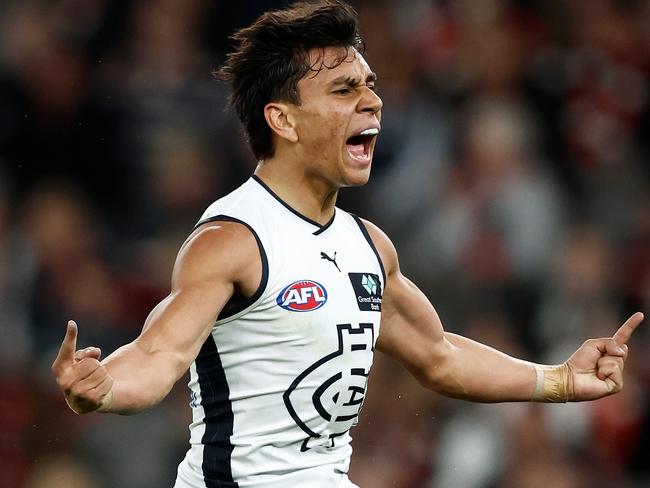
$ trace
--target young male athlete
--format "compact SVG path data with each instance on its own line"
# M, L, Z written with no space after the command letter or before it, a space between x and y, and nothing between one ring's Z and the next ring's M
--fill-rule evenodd
M355 424L362 403L375 348L399 360L426 387L448 396L483 402L522 401L564 402L596 399L622 390L628 339L644 317L637 312L612 337L587 340L563 365L543 366L516 359L463 337L445 332L430 301L400 272L396 250L377 226L335 207L339 187L363 185L368 181L375 142L380 130L381 101L374 88L376 77L364 60L354 11L343 2L329 1L316 4L297 4L287 10L264 14L252 26L237 32L238 49L230 55L220 74L232 85L232 102L242 121L259 164L253 176L239 188L211 205L181 248L173 272L171 293L151 312L139 337L100 361L100 350L94 347L76 351L77 325L71 321L52 369L70 407L77 413L98 412L135 413L160 402L189 368L193 418L189 451L178 469L176 488L220 487L353 487L346 475L351 453L349 429Z

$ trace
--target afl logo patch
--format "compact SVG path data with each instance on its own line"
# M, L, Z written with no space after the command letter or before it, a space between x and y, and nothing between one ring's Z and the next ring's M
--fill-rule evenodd
M315 281L307 280L300 280L292 283L285 287L278 295L276 299L277 304L284 309L297 312L306 312L315 310L325 305L327 298L327 292L323 286Z

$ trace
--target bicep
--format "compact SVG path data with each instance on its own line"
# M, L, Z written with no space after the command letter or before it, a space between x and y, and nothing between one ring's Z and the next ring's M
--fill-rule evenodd
M197 231L188 239L179 252L173 271L171 293L150 312L140 335L132 345L132 358L137 362L145 362L152 371L174 381L184 373L197 355L210 332L219 313L233 294L236 286L259 279L261 267L254 257L260 254L256 242L250 232L238 224L220 223Z
M443 328L437 313L425 295L409 280L397 270L389 276L382 303L382 315L380 333L377 342L377 348L400 362L417 378L422 382L426 381L430 374L429 368L435 368L439 366L451 346L445 338Z
M387 276L382 303L382 314L380 331L377 342L377 349L393 357L405 366L415 376L421 381L425 381L431 374L430 368L437 368L447 357L453 346L446 340L441 322L434 308L425 295L407 278L401 273L396 250L388 237L379 228L366 221L368 230L381 256Z
M202 345L210 333L213 325L219 313L232 294L233 285L225 280L221 281L213 280L208 282L195 284L174 290L152 310L146 321L141 334L136 340L137 345L149 355L160 354L166 355L170 364L174 364L179 374L183 373L189 366L198 353Z

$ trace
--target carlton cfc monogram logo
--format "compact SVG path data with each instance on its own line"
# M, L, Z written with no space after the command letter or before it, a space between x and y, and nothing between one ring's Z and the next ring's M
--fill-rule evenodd
M373 323L361 323L357 326L349 324L336 324L338 340L337 348L312 364L299 374L283 394L283 399L289 414L306 435L301 446L301 453L316 447L335 448L335 439L345 434L356 422L365 396L366 386L374 348L375 332ZM326 433L322 429L323 419L329 424Z
M327 292L321 284L311 280L300 280L292 283L284 288L277 296L276 301L279 306L289 311L304 312L315 310L325 305L327 298Z

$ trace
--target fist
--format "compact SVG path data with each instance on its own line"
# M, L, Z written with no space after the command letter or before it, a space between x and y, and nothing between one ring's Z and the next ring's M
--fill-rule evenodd
M568 360L570 392L569 396L572 401L592 400L621 391L623 387L623 376L624 366L628 353L627 343L635 330L644 319L644 314L637 312L630 317L616 332L612 337L587 340Z
M77 331L77 324L73 321L68 321L66 333L57 356L52 365L52 372L70 408L78 414L83 414L98 410L106 410L111 406L113 379L99 360L101 356L101 350L95 346L76 351Z

